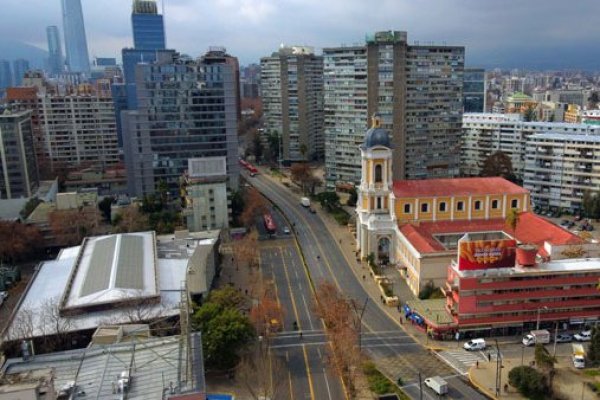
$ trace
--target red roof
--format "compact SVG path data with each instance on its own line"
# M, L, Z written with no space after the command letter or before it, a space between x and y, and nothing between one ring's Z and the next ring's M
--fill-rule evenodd
M502 194L527 194L527 190L501 177L476 177L474 178L460 178L438 179L416 180L401 180L393 182L393 191L396 198L409 197L435 197L448 196Z
M492 231L503 231L513 236L510 228L506 226L505 220L501 218L496 219L463 221L422 222L418 226L408 223L400 226L401 232L420 253L435 253L449 251L432 236L438 234L461 233L468 233ZM516 232L516 238L519 242L535 244L541 246L546 242L557 245L581 244L584 240L569 231L531 212L521 212L519 216L519 221ZM540 252L544 253L542 248L540 246Z

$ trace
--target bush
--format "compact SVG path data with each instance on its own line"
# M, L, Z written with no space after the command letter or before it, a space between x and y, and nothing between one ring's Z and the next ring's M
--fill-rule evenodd
M548 393L550 393L550 387L549 387L545 376L533 368L528 366L519 366L512 369L509 373L509 383L519 391L524 396L532 400L542 400L548 398Z
M419 293L418 297L422 300L434 298L439 298L443 297L441 293L437 294L436 292L440 292L438 288L435 287L432 281L429 281L423 288Z
M331 212L334 218L338 223L339 224L343 226L347 225L350 219L350 215L342 209L338 208Z

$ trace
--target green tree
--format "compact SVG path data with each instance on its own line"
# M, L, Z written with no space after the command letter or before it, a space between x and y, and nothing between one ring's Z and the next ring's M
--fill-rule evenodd
M232 218L234 226L240 226L239 218L242 213L244 209L244 197L242 192L239 190L233 192L231 196L231 200Z
M585 217L590 218L596 218L594 219L600 218L600 197L597 193L587 190L583 193L582 204L583 212Z
M263 157L263 148L260 137L257 130L255 128L250 134L251 152L254 156L257 163L260 163Z
M497 151L492 154L486 158L481 169L480 175L484 177L494 177L499 176L511 181L514 182L517 180L515 175L513 171L513 167L511 158L505 153L501 151Z
M535 106L531 105L525 109L525 110L523 114L524 120L526 122L536 121L537 120L537 116L535 108Z
M103 200L98 203L98 207L102 214L102 215L106 222L111 222L111 207L115 200L113 197L104 197Z
M20 215L23 220L25 220L35 209L42 201L36 197L32 197L32 198L28 200L26 204L24 205L22 210L20 211Z
M210 293L208 297L208 302L213 303L224 309L229 308L240 310L244 310L248 309L249 305L249 299L244 294L229 285L218 290L215 290Z
M553 369L556 362L556 360L548 351L544 345L540 343L536 343L535 348L534 356L535 358L536 364L541 370L549 371Z
M525 397L532 400L542 400L548 398L549 388L545 376L533 368L528 366L519 366L512 369L509 373L509 384L514 387Z
M598 92L596 91L595 91L591 93L591 94L588 101L589 104L588 105L590 109L596 108L596 107L600 101L600 97Z
M268 147L270 155L271 161L276 161L279 159L280 155L280 136L279 134L275 132L270 132L267 138L268 146Z
M596 366L600 365L600 327L595 326L592 330L592 335L590 345L588 351L588 359L592 365L592 366Z
M349 193L350 195L347 201L347 205L352 207L356 206L356 205L358 198L358 194L356 190L357 189L353 187L350 191Z
M340 201L339 197L336 192L330 191L326 192L319 193L317 197L322 207L328 211L332 211L340 207Z
M508 211L506 216L505 223L508 227L510 227L514 235L519 222L519 213L517 209L513 208Z
M203 350L207 367L224 370L233 368L239 360L239 353L255 336L253 327L248 317L244 315L226 299L230 290L219 294L220 290L215 290L204 304L193 314L192 321L194 328L201 331L203 336Z

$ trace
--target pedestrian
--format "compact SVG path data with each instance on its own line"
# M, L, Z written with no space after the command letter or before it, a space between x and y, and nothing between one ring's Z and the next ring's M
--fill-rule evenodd
M363 281L367 278L366 277L363 273L362 277Z
M301 330L299 333L299 338L302 339L303 337L303 333Z
M476 367L477 369L479 365L479 361L477 359L476 363Z
M341 246L342 241L343 240L339 239L339 243Z

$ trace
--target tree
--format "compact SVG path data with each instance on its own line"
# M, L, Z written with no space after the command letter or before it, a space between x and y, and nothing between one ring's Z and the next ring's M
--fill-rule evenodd
M304 160L306 157L308 149L306 144L302 143L299 149L301 154Z
M322 207L328 211L332 211L340 207L340 201L339 197L336 192L329 191L327 192L323 192L318 195L318 199Z
M238 190L233 192L231 198L231 207L232 211L231 213L234 227L241 225L239 220L242 213L244 209L244 197L242 192Z
M224 309L227 308L231 308L242 311L247 310L249 303L249 299L243 294L241 292L230 286L227 286L220 289L212 291L207 298L207 302L213 303Z
M101 219L97 208L93 206L88 206L75 209L56 210L49 213L49 224L56 241L56 244L60 246L67 246L78 245L85 237L97 234Z
M519 222L519 211L515 208L508 210L507 215L505 220L505 224L509 227L510 227L514 235L516 232L517 227Z
M596 366L600 365L600 327L596 326L592 329L591 340L587 355L590 362L592 366Z
M588 100L588 108L593 109L595 109L600 101L600 97L598 92L597 91L593 91L590 96Z
M261 141L260 136L257 130L253 129L249 134L249 137L251 145L251 152L254 156L257 163L261 163L263 156L263 147Z
M256 230L252 229L241 239L233 242L234 255L237 266L242 265L246 265L249 269L257 265L258 256L259 252L258 247L258 234Z
M354 187L352 187L349 193L350 195L347 201L347 205L351 207L355 207L357 203L358 198L358 194L356 188Z
M249 350L242 358L236 370L236 379L240 384L246 388L254 400L277 399L282 395L282 391L286 381L285 366L282 360L278 357L272 355L268 346L268 339L259 337L259 341L252 346Z
M256 222L257 217L261 216L269 210L268 203L262 195L255 188L251 187L246 190L244 198L244 209L240 216L240 221L244 226L248 227L253 226Z
M137 232L144 231L149 229L149 224L148 217L140 212L140 210L137 204L132 204L119 210L119 213L115 217L114 223L116 228L116 231L122 233Z
M110 223L111 221L111 207L113 203L114 205L115 199L112 197L104 197L98 204L98 208L101 212L106 222Z
M545 376L533 368L528 366L519 366L512 369L509 373L509 384L514 387L525 397L532 400L542 400L548 398L550 387L549 389Z
M537 116L536 112L535 107L532 103L531 105L527 106L523 113L523 117L525 122L530 122L535 121L537 120Z
M269 337L281 328L281 324L283 320L283 311L279 303L275 300L273 292L270 290L266 290L261 294L259 302L252 307L250 311L250 319L254 325L258 335L265 337Z
M357 375L361 372L362 355L359 349L359 335L360 319L354 311L353 301L344 297L337 287L328 282L323 282L317 287L316 296L316 313L323 319L330 344L329 351L330 355L329 359L335 369L340 375L352 397L355 392Z
M600 218L600 197L598 193L589 190L585 190L583 194L582 203L583 213L585 217L589 218L593 218L597 219Z
M11 263L24 259L28 255L32 255L43 246L43 238L38 228L34 226L23 224L19 222L0 221L0 260L4 262Z
M267 138L269 158L270 160L275 162L279 160L280 154L280 136L277 132L272 132L268 134Z
M23 207L23 208L20 212L20 216L24 221L31 214L40 203L43 201L36 197L31 197L27 202Z
M494 177L499 176L511 181L514 182L516 181L516 177L513 171L513 167L511 158L505 153L501 151L497 151L492 154L486 158L481 169L480 175L484 177Z
M192 316L192 321L194 328L202 332L203 338L202 342L206 365L210 368L222 369L231 369L236 365L239 359L239 352L251 341L254 336L254 331L250 320L237 309L230 307L226 307L216 302L210 302L210 295L208 301L201 306Z
M305 194L307 185L311 181L312 173L308 164L306 163L295 163L290 166L291 179L302 188L302 189Z

